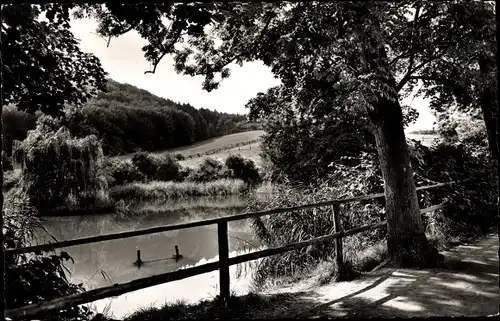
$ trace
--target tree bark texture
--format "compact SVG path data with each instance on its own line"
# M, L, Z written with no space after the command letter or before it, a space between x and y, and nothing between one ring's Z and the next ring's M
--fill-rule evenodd
M424 232L424 228L420 213L416 189L413 177L414 173L411 166L409 151L404 133L402 109L398 101L391 101L380 96L371 117L376 144L379 155L385 190L387 226L388 234L387 238L388 252L392 261L400 266L407 267L432 267L439 266L442 262L442 257L435 248L429 244Z
M481 108L486 129L491 158L496 160L498 157L498 151L496 137L496 121L498 105L497 104L497 89L495 84L489 84L483 87L479 99L479 103ZM480 71L484 78L487 79L489 74L494 72L495 66L495 61L483 55L479 56L479 63Z
M3 147L0 151L0 168L1 172L0 177L0 185L1 189L0 196L0 210L1 208L0 222L1 226L0 237L3 242L4 238L3 232L4 220L4 208L3 210L4 202L3 188L4 182L3 159ZM4 285L5 283L5 251L2 243L1 264L1 271ZM0 107L0 146L3 146L3 123L2 119L3 111L3 103ZM0 305L0 310L5 311L5 298L2 298Z

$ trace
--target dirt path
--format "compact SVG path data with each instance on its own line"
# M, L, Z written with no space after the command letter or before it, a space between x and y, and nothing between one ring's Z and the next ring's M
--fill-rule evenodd
M440 269L426 270L383 268L365 275L356 281L334 283L314 289L306 289L298 287L285 289L280 291L286 298L279 316L328 317L411 317L448 316L469 316L492 315L498 313L499 301L498 268L498 235L491 234L473 244L459 246L443 253L449 269Z

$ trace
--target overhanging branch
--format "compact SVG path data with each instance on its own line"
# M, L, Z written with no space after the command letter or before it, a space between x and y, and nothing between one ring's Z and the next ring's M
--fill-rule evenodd
M218 65L215 71L220 71L225 67L232 63L233 62L237 59L241 57L246 53L253 51L261 42L266 32L267 31L271 21L272 21L273 15L269 14L265 24L259 35L256 42L253 43L250 50L237 54L224 62L222 64ZM196 74L199 75L205 75L208 73L202 71L201 66L200 68L196 70Z
M171 49L179 39L182 35L183 28L179 28L178 29L172 40L170 42L163 46L161 55L153 62L153 69L148 71L145 71L144 74L149 74L147 73L155 74L157 66L167 53L169 53ZM167 30L167 34L170 32L174 24L173 21L168 28Z
M429 63L442 57L446 53L446 49L442 51L442 52L435 56L431 58L424 60L418 65L416 66L412 69L408 71L401 81L397 84L396 89L397 93L398 92L412 79L412 74L420 69Z

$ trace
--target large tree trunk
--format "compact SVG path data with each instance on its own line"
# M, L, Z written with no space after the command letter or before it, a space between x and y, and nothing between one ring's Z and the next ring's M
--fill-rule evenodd
M409 151L404 133L402 109L398 101L392 102L384 98L380 97L371 116L377 148L379 154L381 167L385 188L386 211L388 234L387 239L388 253L393 262L400 266L409 267L415 266L420 267L432 267L439 266L442 262L442 256L429 244L424 232L424 228L420 212L410 159Z
M495 84L491 84L487 83L487 85L483 87L480 93L479 102L482 111L487 133L488 143L492 159L496 160L498 157L498 151L496 137L496 130L497 104L497 96ZM480 71L484 79L488 79L495 72L495 60L485 55L480 55L479 60Z
M0 194L0 208L1 212L0 217L1 228L0 235L2 241L1 268L2 277L5 285L5 254L3 242L4 238L3 232L4 220L4 212L3 208L4 204L3 187L4 183L3 160L3 147L0 151L0 172L1 170L0 179L0 185L1 189ZM2 119L3 111L3 103L0 107L0 146L3 146L3 123ZM3 312L5 309L5 301L6 300L2 299L0 304L0 308Z

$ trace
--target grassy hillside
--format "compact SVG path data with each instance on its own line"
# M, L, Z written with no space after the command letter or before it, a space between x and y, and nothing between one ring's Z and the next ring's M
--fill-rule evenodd
M225 150L209 155L204 155L200 157L196 157L182 161L180 161L180 164L188 167L195 168L201 164L206 157L210 157L223 161L230 155L235 155L240 154L244 157L253 160L259 168L261 164L261 159L260 152L261 154L260 142L256 142L258 143L254 143L233 148Z
M230 153L237 154L240 148L242 155L255 160L255 157L260 158L255 152L250 154L255 154L254 157L250 157L244 153L249 154L251 148L255 151L260 150L258 147L259 143L254 143L250 145L243 145L245 142L257 140L265 133L261 130L254 130L256 131L251 131L227 135L198 142L194 144L182 147L170 149L161 152L153 153L159 155L166 153L176 154L179 153L185 156L193 155L192 159L187 159L180 164L191 166L192 165L196 165L202 162L204 158L208 156L216 158L225 159ZM126 159L131 158L133 154L114 157L118 159ZM242 145L241 147L232 147L236 145ZM196 156L199 152L200 157Z
M177 103L154 95L145 90L126 84L119 83L109 79L106 92L101 92L84 106L81 114L70 111L66 112L66 118L61 121L61 125L67 126L73 136L80 137L95 133L102 141L104 154L109 155L119 155L135 152L140 150L149 152L180 147L216 137L243 131L260 129L260 124L246 122L245 116L217 112L202 108L197 109L188 104ZM13 140L22 140L27 136L27 131L35 128L37 116L24 113L17 110L15 106L8 106L4 111L2 117L4 124L4 150L11 156Z

